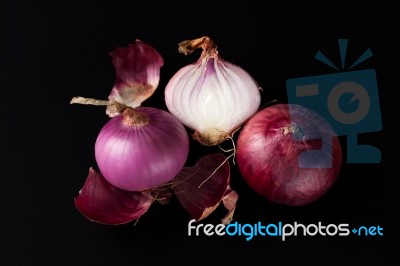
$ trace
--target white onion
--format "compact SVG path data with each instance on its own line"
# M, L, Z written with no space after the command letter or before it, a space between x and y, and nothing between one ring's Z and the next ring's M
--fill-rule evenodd
M261 98L260 93L260 88L250 74L240 67L222 59L218 54L212 43L204 46L204 41L211 41L206 38L200 45L204 50L199 60L194 64L187 65L179 70L170 80L165 89L165 99L168 110L184 124L192 129L196 131L194 137L204 144L215 145L223 141L258 110ZM188 42L184 42L186 46Z

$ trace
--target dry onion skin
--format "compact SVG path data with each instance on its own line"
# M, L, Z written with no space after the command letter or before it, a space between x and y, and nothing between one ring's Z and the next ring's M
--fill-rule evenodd
M227 159L222 153L213 153L199 159L193 167L184 167L180 173L176 177L173 181L173 190L184 209L197 221L203 220L216 210L221 202L228 211L228 213L221 221L224 225L231 222L236 207L236 203L238 199L238 194L230 187L230 167Z
M125 224L141 217L150 207L153 201L152 197L141 192L131 192L120 189L110 184L106 180L101 174L96 172L93 168L90 168L88 176L79 194L74 200L75 206L80 212L83 215L90 220L101 224L114 225Z
M115 71L115 82L108 99L133 108L141 106L142 102L151 96L155 91L158 86L160 78L160 68L163 66L164 62L163 58L155 48L138 39L127 47L119 47L113 50L110 54Z

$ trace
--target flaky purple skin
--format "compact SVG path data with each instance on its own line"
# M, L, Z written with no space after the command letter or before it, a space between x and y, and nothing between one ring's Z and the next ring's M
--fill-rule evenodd
M119 189L107 182L102 175L91 168L88 176L82 188L79 192L79 196L74 199L75 207L79 210L81 214L92 221L103 224L114 225L124 224L139 218L141 216L147 211L153 202L153 198L140 192L132 192Z
M164 63L163 59L159 52L153 47L137 39L134 43L126 47L119 47L113 50L110 54L115 71L115 83L109 96L109 100L113 100L133 108L140 106L142 102L151 96L158 86L160 78L160 69Z
M193 167L184 167L174 180L174 184L173 189L177 197L183 208L187 210L191 217L197 220L204 218L210 214L213 210L223 199L224 195L226 195L227 190L231 190L229 186L230 184L230 168L225 156L218 153L213 153L199 159Z

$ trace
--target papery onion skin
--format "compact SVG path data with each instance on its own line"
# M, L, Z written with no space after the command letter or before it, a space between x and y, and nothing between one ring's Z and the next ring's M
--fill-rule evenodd
M236 202L238 198L238 194L230 188L230 169L228 160L223 154L217 153L213 153L199 159L193 167L184 167L180 173L174 178L172 188L183 208L188 211L192 218L198 221L206 218L223 202L224 206L229 212L222 221L224 224L229 223L232 218L236 206Z
M119 47L113 50L110 54L116 72L115 83L109 97L109 99L133 108L140 106L142 102L151 96L158 86L160 78L160 69L164 63L163 59L159 52L153 47L145 43L140 40L136 40L135 42L127 47Z
M173 115L161 109L146 107L139 107L134 109L135 111L145 115L149 119L145 121L139 121L137 125L126 125L126 120L124 114L119 115L113 118L106 123L98 135L95 145L95 155L97 163L101 172L108 181L115 186L121 189L132 191L142 191L156 187L173 179L183 167L186 161L189 150L189 139L185 128Z
M308 204L322 197L334 184L340 171L342 160L342 153L339 140L330 125L317 114L300 105L278 104L263 109L251 118L243 128L239 135L237 143L237 152L236 156L239 169L245 181L255 192L273 202L287 205L298 206ZM330 139L331 148L322 151L313 161L307 162L311 167L304 167L299 165L299 155L308 150L322 150L321 135L325 140ZM331 163L331 167L318 167L317 164L324 164L328 159ZM294 125L299 127L297 133L301 136L295 136L296 132L290 132ZM310 134L320 138L311 139Z
M194 64L188 65L182 68L171 78L166 87L165 92L165 100L168 110L180 120L183 124L196 131L196 138L205 144L214 145L223 141L252 115L258 110L261 98L259 86L250 75L250 74L240 67L222 59L216 54L211 55L203 53L200 59Z
M145 195L141 192L132 192L119 189L107 182L101 174L96 172L93 168L90 168L88 176L82 188L79 192L79 196L74 199L75 206L84 216L92 221L103 224L114 225L124 224L139 218L141 216L147 211L153 202L153 198L149 195Z

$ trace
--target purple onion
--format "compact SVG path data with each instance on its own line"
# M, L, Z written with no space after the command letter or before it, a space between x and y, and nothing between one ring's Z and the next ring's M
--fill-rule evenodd
M173 179L182 169L186 161L189 150L189 140L188 135L184 127L174 116L167 112L159 109L146 107L140 107L135 109L131 108L127 108L122 114L114 117L103 127L98 136L95 145L95 155L97 163L101 172L107 181L118 188L130 191L142 191L156 187Z

